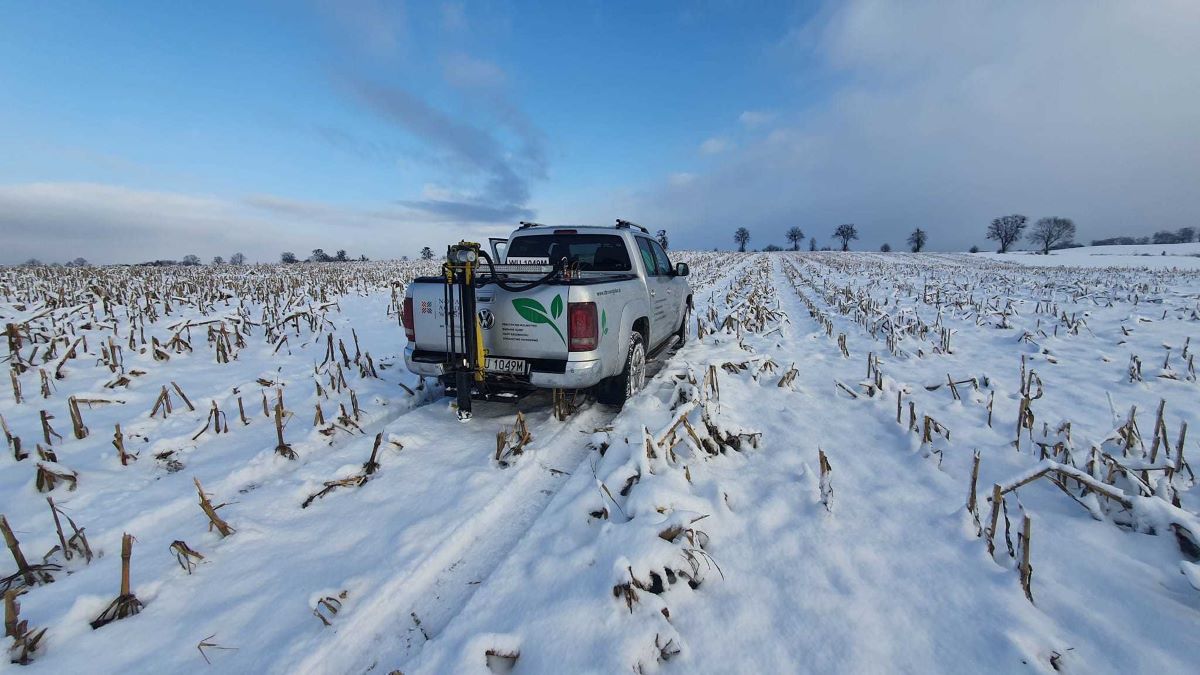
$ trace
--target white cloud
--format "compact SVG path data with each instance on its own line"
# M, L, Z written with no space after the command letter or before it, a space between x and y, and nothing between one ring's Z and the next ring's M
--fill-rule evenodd
M1021 212L1031 217L1062 214L1077 220L1081 241L1120 233L1141 234L1193 224L1200 209L1200 126L1200 40L1200 2L1178 0L1154 3L1013 1L1000 3L887 2L866 0L831 5L795 32L785 46L795 63L823 63L825 80L841 83L827 96L781 115L769 137L734 149L714 141L710 150L725 149L714 165L687 184L644 188L637 201L645 219L672 227L679 245L707 245L712 232L735 220L763 229L759 242L783 237L784 224L799 224L825 241L839 222L857 222L863 248L899 242L918 224L929 231L934 249L984 244L985 223L998 214Z
M695 180L696 176L695 174L686 172L679 172L668 175L668 181L669 185L676 187L686 186Z
M505 71L493 62L483 59L473 57L463 52L456 52L447 56L443 62L443 68L445 79L453 86L465 88L494 88L503 86L507 79Z
M235 200L90 183L33 183L0 186L0 240L6 244L0 251L0 264L19 262L31 257L49 262L82 256L96 263L133 262L156 259L178 259L189 253L205 258L242 251L252 260L273 261L283 249L303 253L319 246L329 250L342 248L374 258L416 254L424 244L437 249L452 239L493 236L511 229L507 224L496 225L448 219L444 215L396 205L362 208L258 194Z
M733 144L729 139L722 137L714 137L705 140L700 145L699 150L702 154L711 155L722 153L734 148Z
M740 114L738 120L744 126L751 129L763 126L774 120L775 114L771 112L746 110Z

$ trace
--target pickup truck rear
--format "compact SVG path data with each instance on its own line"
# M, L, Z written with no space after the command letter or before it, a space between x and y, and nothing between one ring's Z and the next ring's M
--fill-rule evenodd
M458 391L460 418L471 397L493 400L515 399L535 388L576 389L592 388L600 402L620 405L643 386L647 356L685 336L692 300L686 263L672 265L663 247L639 226L619 220L616 227L558 227L524 224L506 240L493 240L491 255L466 242L450 247L442 276L417 278L406 290L403 318L408 343L404 356L409 369L416 374L441 377L449 387L461 390L465 381L470 392ZM471 371L469 380L456 377L465 368Z

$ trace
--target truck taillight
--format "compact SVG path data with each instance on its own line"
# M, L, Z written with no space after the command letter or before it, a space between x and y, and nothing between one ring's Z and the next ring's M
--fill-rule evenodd
M402 316L402 321L404 328L406 337L409 342L415 342L414 314L413 311L413 299L407 296L404 300Z
M595 302L583 302L579 303L569 303L568 314L568 334L569 352L590 351L596 349L598 338L598 327L596 306Z

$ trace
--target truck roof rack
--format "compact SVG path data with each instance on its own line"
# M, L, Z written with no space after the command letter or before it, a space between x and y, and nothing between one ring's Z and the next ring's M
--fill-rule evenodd
M641 225L622 219L616 219L616 228L627 229L636 228L647 234L650 234L647 228Z
M544 227L546 226L540 223L523 221L519 221L519 229L524 229L534 227Z

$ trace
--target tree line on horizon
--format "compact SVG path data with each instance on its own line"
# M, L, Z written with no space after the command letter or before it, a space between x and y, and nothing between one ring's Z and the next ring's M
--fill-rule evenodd
M1023 239L1033 245L1044 255L1052 250L1081 246L1075 242L1077 227L1071 218L1053 216L1040 218L1030 227L1028 218L1020 213L994 218L986 230L986 238L998 242L1000 253L1008 253L1012 246ZM1150 237L1138 239L1123 237L1093 241L1091 245L1188 243L1196 240L1196 228L1186 227L1175 232L1161 231ZM850 242L859 238L855 223L840 224L832 233L832 239L840 243L840 251L850 251ZM928 232L918 226L908 235L906 242L911 252L922 252L929 242ZM751 237L750 230L742 225L735 230L733 238L740 252L745 252ZM801 228L793 226L784 234L792 246L790 250L797 251L806 236ZM819 247L816 237L811 237L809 251L834 250L829 246ZM784 251L782 247L773 244L763 247L764 251ZM879 247L882 252L893 251L889 242ZM969 251L976 254L981 249L974 245Z

